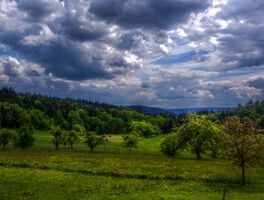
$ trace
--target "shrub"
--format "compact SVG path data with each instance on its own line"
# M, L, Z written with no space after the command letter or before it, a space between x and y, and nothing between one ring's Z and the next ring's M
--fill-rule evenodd
M33 136L33 129L32 129L27 126L24 126L20 127L17 131L17 133L14 138L14 146L19 147L23 149L25 149L29 147L33 146L33 144L35 140Z
M0 132L0 143L3 147L3 150L5 150L6 145L7 145L12 137L12 132L9 130L5 130L7 129L3 130Z
M162 141L160 147L161 145L161 152L165 154L170 156L174 156L176 153L178 149L177 146L177 139L176 134L171 134L169 135Z
M125 145L128 147L132 147L137 148L137 146L139 139L139 135L134 131L133 131L128 134L124 136L123 135L124 142L125 140Z

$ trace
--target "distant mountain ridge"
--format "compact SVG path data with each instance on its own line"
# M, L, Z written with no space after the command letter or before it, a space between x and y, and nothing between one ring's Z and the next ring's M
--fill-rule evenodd
M204 112L202 111L209 112L214 112L225 111L229 108L227 107L202 107L198 108L182 108L172 109L168 109L168 111L173 112L175 114L179 114L191 112Z
M215 112L224 111L228 109L228 107L209 107L191 108L182 108L170 109L166 109L162 108L145 106L139 105L132 105L127 107L127 108L131 109L148 114L154 115L157 114L182 114L190 112Z
M127 108L141 112L145 114L155 115L160 114L174 114L173 112L166 109L155 107L151 107L139 105L130 105L132 106L128 106Z

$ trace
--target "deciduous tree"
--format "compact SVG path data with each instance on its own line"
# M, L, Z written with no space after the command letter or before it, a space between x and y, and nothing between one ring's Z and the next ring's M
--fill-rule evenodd
M253 122L250 118L245 118L241 119L235 116L233 117L228 117L224 122L221 133L220 142L221 146L224 151L226 156L233 161L234 164L238 165L241 169L241 173L242 185L246 184L245 183L245 171L247 167L258 164L263 162L264 151L263 146L264 148L264 137L262 134L258 134L258 130Z
M52 142L55 146L56 147L56 151L60 150L59 149L59 145L63 143L64 139L63 136L63 132L60 128L56 127L54 129L53 127L52 133L53 137Z
M17 133L14 138L14 145L17 147L21 147L19 148L25 149L29 147L33 146L33 144L35 140L33 136L33 129L30 128L32 127L29 127L25 125L21 127L17 130Z
M85 136L85 142L88 146L90 150L90 152L93 152L94 148L99 145L103 143L105 140L104 136L97 136L95 132L87 132Z
M9 130L5 129L1 131L0 134L0 143L3 147L3 150L5 150L6 146L10 141L10 140L12 137L12 132Z

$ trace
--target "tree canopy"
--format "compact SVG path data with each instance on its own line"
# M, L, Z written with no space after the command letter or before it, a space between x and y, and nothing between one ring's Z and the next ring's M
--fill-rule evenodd
M243 186L245 183L245 169L250 166L262 163L264 158L264 135L258 133L256 126L251 119L247 117L242 119L236 116L234 116L226 119L224 122L221 133L220 141L221 146L225 153L226 157L232 160L234 164L235 164L241 168L241 172L242 184Z

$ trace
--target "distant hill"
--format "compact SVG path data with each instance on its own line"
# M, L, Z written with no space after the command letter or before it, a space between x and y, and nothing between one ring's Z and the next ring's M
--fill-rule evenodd
M135 110L143 113L146 114L154 115L159 114L174 114L179 115L177 114L182 114L190 112L214 112L225 111L229 108L225 107L210 107L192 108L185 108L167 109L155 107L151 107L139 105L130 105L132 106L128 106L127 108Z
M179 115L177 114L182 114L190 112L214 112L225 111L229 108L225 107L211 107L193 108L179 108L167 109L163 108L153 107L138 105L130 105L132 106L128 106L127 108L141 112L145 114L153 115L162 114L174 114Z
M173 112L166 109L154 107L151 107L139 105L130 105L132 106L128 106L127 108L141 112L145 114L155 115L158 114L174 114Z
M173 112L175 114L181 114L191 112L212 112L225 111L229 108L225 107L202 107L200 108L182 108L172 109L168 109L168 111Z

